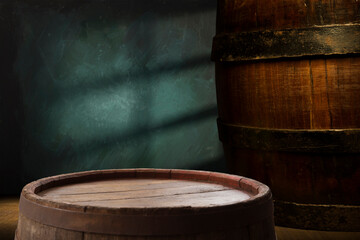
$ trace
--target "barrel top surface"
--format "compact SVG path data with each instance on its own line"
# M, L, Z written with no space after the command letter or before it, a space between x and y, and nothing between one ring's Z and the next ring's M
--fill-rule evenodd
M271 194L268 187L254 180L238 176L220 173L202 171L155 169L121 169L119 170L101 170L66 174L40 179L25 186L22 192L23 198L41 205L69 210L88 211L105 211L109 210L121 212L134 210L137 212L152 209L173 209L171 211L195 209L219 209L224 207L251 204L264 198L268 199Z
M273 215L273 208L270 189L266 186L254 180L234 175L213 172L182 170L154 169L121 169L119 170L101 170L66 174L44 178L28 184L23 188L19 206L21 215L41 223L64 229L77 231L123 235L174 235L204 232L210 229L227 229L246 225L260 221Z
M186 180L158 179L114 179L112 180L104 180L66 185L52 188L39 192L38 195L44 198L58 202L98 207L129 208L137 208L188 207L206 207L227 205L244 201L250 198L252 194L245 191L235 189L218 184L192 181Z

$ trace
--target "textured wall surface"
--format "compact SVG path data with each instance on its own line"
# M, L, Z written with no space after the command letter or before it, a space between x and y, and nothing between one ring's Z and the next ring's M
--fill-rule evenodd
M12 20L15 43L14 59L8 64L17 82L14 93L19 92L13 107L21 110L18 127L19 135L12 144L18 146L21 153L12 160L2 161L2 165L14 166L19 170L16 176L22 184L40 177L61 173L93 169L138 167L189 168L225 171L223 155L216 128L216 100L213 64L210 60L211 45L215 30L216 0L191 0L175 1L171 0L135 1L129 0L57 1L22 0L13 4Z

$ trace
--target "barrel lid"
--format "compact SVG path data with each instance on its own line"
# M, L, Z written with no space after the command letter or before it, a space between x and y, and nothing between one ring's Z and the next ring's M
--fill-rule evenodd
M122 169L118 170L101 170L59 175L38 180L27 185L23 189L20 201L20 213L27 217L39 222L53 226L71 230L89 232L123 235L174 235L178 234L202 232L206 229L226 229L232 226L247 225L252 222L256 222L272 214L273 210L270 191L268 187L256 181L238 176L220 173L200 171L159 169Z

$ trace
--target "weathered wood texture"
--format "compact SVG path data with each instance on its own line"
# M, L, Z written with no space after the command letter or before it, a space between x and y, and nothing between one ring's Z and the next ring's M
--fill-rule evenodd
M238 176L198 171L174 170L132 169L130 170L109 170L85 172L51 177L31 183L24 187L20 202L20 212L17 233L17 239L111 239L115 240L136 239L227 239L275 239L271 193L268 187L256 181Z
M309 56L304 52L303 56L290 58L285 55L281 58L262 60L240 61L232 60L231 56L226 60L216 59L216 76L217 98L220 123L253 131L254 135L247 134L246 145L236 146L236 135L225 136L221 131L222 138L230 141L224 142L225 154L230 168L233 173L253 178L266 183L273 190L276 210L285 212L275 212L275 223L285 226L314 229L355 231L360 228L360 217L352 221L354 214L360 215L360 155L357 148L348 147L342 151L339 142L327 144L326 134L320 138L314 139L318 146L310 144L301 146L302 139L295 139L298 143L289 142L289 146L297 146L292 149L283 141L283 146L269 145L268 149L258 148L257 143L261 141L271 141L271 136L266 131L299 130L312 131L316 137L316 131L331 130L331 138L336 139L336 134L346 137L346 131L351 130L353 135L348 137L349 143L358 142L360 138L360 54L332 54ZM217 35L262 31L279 31L287 29L302 29L326 26L358 26L360 19L360 2L355 0L326 0L300 1L294 0L246 1L218 0ZM304 212L296 212L296 203L309 204L330 205L335 208L345 205L352 208L353 216L341 215L341 208L334 212L331 224L321 220L322 207L315 214L317 220L309 221ZM360 39L351 42L355 49L360 49ZM326 43L329 47L338 45L337 41ZM295 204L290 208L283 207L289 202ZM262 134L255 135L256 127L260 129ZM277 203L287 203L276 209ZM345 33L333 31L333 35ZM214 43L214 52L218 46Z
M352 233L348 232L329 232L321 231L305 230L293 229L281 227L275 227L276 235L278 240L305 240L303 239L312 240L351 240L360 239L360 232L356 232ZM19 211L19 197L6 197L4 198L0 198L0 240L13 240L18 219ZM83 234L89 239L106 239L101 234L90 236ZM222 235L219 234L219 239L228 239L232 240L231 236L227 231ZM106 236L108 240L112 238L115 239L120 237L117 236ZM238 232L242 231L239 228ZM52 238L55 239L60 239L58 238ZM25 221L29 219L25 219Z
M18 226L18 229L21 229L22 233L18 233L18 240L23 239L46 239L69 240L182 240L223 239L231 240L234 239L242 239L246 240L257 239L276 239L269 236L269 233L264 232L270 230L263 227L268 227L269 222L264 221L247 227L242 227L226 230L214 232L209 229L209 231L205 233L196 234L184 236L185 235L169 236L123 236L81 232L71 231L62 229L39 223L30 219L20 215Z

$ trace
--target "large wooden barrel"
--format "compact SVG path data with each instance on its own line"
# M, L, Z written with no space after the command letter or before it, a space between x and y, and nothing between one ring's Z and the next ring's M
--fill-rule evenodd
M213 42L212 58L216 63L216 77L217 99L219 113L218 126L220 139L223 143L226 157L230 168L233 173L252 178L265 183L272 189L275 203L275 224L284 226L311 229L349 231L360 231L360 50L360 1L354 0L270 0L266 1L244 0L218 0L217 23L217 32Z
M275 240L273 217L273 206L271 193L268 187L256 181L238 176L219 173L183 170L136 169L126 170L102 170L76 173L56 176L38 180L25 186L21 194L19 220L15 240L42 240L53 239L64 240L81 239L90 240L94 239L119 240L150 240L154 239L163 240L192 240L239 239L262 240Z

